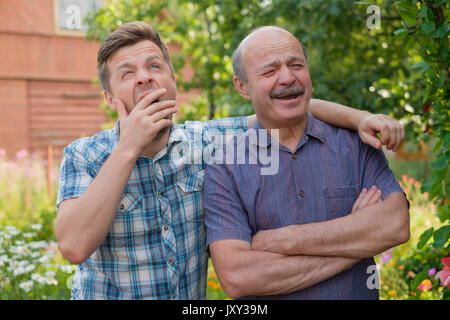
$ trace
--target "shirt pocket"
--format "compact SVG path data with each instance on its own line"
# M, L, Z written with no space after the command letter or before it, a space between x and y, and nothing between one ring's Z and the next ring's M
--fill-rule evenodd
M134 194L125 192L122 196L116 210L116 215L112 225L108 236L111 242L117 244L135 241L136 237L143 236L145 229L145 221L143 220L142 207L142 199Z
M120 269L126 268L129 264L139 263L148 261L149 257L145 249L145 245L147 228L142 206L142 198L132 193L124 192L116 210L116 215L105 242L108 255L114 257L113 259L117 262L117 268Z
M325 201L326 209L326 216L327 220L335 219L350 214L352 210L352 207L357 198L358 194L359 194L360 184L348 186L338 186L326 187L323 189Z
M188 221L203 221L204 216L203 195L202 193L204 180L205 170L203 169L187 175L177 182L177 185L180 191L183 210L181 213L181 219Z

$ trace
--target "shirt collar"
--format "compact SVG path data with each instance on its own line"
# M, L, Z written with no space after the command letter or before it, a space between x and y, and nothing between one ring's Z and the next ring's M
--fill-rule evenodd
M313 116L309 111L307 114L307 123L305 131L305 134L310 137L317 139L323 143L326 141L326 132L323 126L323 123L315 118ZM270 134L267 133L267 139L259 139L258 131L261 129L265 130L265 129L256 118L252 126L251 127L257 131L257 135L249 135L249 141L254 144L260 147L266 148L270 146L272 142L271 139Z

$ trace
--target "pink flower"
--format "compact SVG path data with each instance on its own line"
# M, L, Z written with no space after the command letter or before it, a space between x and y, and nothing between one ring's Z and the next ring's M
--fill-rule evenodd
M430 280L429 279L425 279L418 287L419 290L423 291L427 290L431 290L432 289L432 285Z
M446 268L436 273L435 279L440 280L441 282L441 286L448 287L450 290L450 269Z
M441 285L449 288L450 290L450 256L449 256L441 259L442 265L443 263L444 268L436 274L435 279L439 279L441 281Z
M428 270L428 274L430 277L436 274L436 270L437 272L436 268L432 268Z
M16 153L16 157L17 159L21 159L27 157L28 155L28 153L26 149L23 149L21 150Z
M393 249L392 248L382 253L381 258L381 263L385 263L391 260L392 258L392 253Z

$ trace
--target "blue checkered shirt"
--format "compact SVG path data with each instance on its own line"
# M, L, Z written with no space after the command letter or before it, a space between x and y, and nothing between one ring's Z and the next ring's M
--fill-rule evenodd
M206 299L207 264L208 260L205 244L204 210L202 194L203 181L206 164L215 155L207 151L215 134L230 132L237 133L246 131L248 127L246 116L241 118L226 118L204 122L189 121L182 125L176 125L171 128L168 144L152 158L138 157L117 209L115 219L105 240L95 252L85 261L77 266L72 289L72 299ZM57 206L65 199L79 197L89 186L119 141L118 122L115 128L103 131L93 136L76 140L64 149L64 157L60 168Z

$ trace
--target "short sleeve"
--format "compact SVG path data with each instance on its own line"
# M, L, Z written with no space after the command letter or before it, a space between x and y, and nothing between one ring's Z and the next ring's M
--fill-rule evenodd
M243 207L233 179L225 165L209 165L206 169L203 192L204 192L205 218L205 222L207 234L207 246L214 241L228 239L241 240L251 242L251 230L249 225L248 216Z
M64 149L64 156L61 163L59 174L58 189L58 193L56 205L58 206L64 200L78 197L83 194L93 180L94 178L90 172L89 164L83 156L76 150L74 146L70 145Z
M396 180L393 171L389 168L389 164L382 150L378 150L360 141L360 156L361 180L363 183L362 187L369 189L374 185L382 191L382 199L383 201L388 194L395 192L404 192Z

